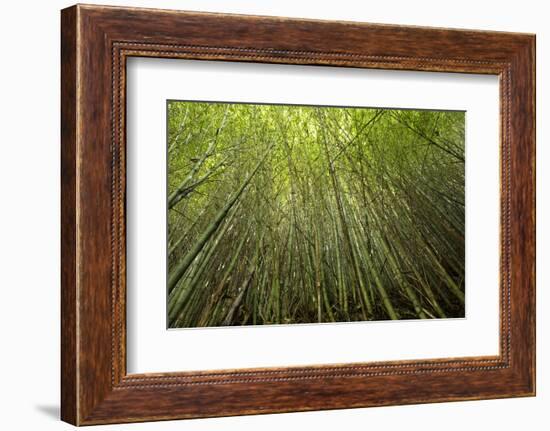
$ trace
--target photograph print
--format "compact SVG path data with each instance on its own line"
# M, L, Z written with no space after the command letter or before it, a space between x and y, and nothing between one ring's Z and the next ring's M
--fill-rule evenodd
M465 112L428 110L181 101L167 101L167 327L172 328L214 327L248 325L280 325L418 319L465 318Z

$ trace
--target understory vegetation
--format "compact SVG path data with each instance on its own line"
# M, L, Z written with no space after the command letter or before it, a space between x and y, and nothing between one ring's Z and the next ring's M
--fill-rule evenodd
M187 327L365 321L372 320L464 317L465 152L464 147L464 112L213 103L169 101L168 114L168 327Z

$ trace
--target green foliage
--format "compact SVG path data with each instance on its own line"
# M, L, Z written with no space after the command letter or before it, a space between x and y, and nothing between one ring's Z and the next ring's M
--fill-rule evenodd
M464 113L431 111L183 102L168 103L168 171L169 327L183 327L451 317L464 317Z

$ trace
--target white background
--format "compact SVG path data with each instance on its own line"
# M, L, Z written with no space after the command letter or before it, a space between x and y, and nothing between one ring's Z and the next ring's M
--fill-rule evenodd
M497 356L499 346L499 246L499 81L497 76L397 71L368 70L345 68L211 62L169 59L133 58L128 63L127 92L128 131L127 152L128 198L127 229L128 373L340 363L473 356ZM166 122L166 99L206 100L346 106L365 106L460 110L466 112L466 318L324 324L255 326L166 330L166 298L164 292L166 272Z
M2 290L0 313L2 342L0 395L2 408L0 427L11 430L27 429L58 430L71 428L57 420L59 405L59 58L59 9L71 3L63 1L4 2L0 19L3 61L0 66L0 137L0 186L2 206L0 228L0 286ZM504 430L546 430L550 421L550 350L550 318L542 310L550 310L550 297L547 292L550 272L544 264L549 258L550 234L547 221L550 216L550 202L547 190L550 183L550 171L542 169L550 164L550 151L547 146L550 130L547 120L550 116L549 67L550 37L549 14L543 1L493 1L463 0L459 2L415 1L360 2L356 0L325 1L269 0L244 1L228 0L167 1L139 0L111 2L106 0L102 3L181 9L365 21L386 23L533 32L537 32L537 59L538 219L538 306L538 397L532 398L287 414L99 427L95 429L176 430L202 430L357 429L458 430L485 428Z

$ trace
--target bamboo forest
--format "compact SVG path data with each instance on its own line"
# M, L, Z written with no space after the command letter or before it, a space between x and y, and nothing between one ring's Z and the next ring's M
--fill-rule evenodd
M167 201L168 234L167 315L169 328L368 321L377 320L450 318L465 317L465 112L444 111L167 101L168 192Z

